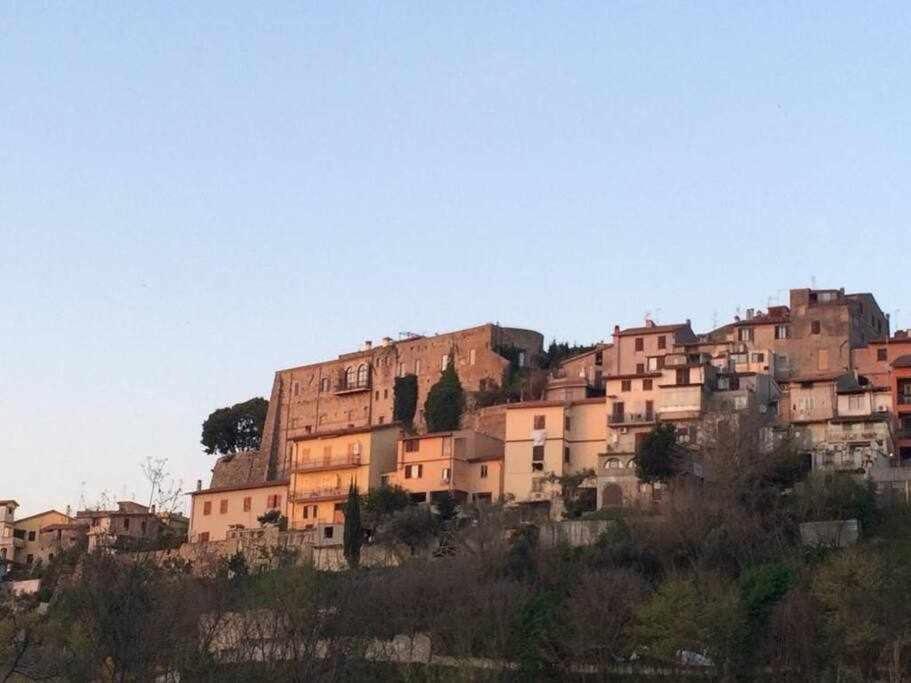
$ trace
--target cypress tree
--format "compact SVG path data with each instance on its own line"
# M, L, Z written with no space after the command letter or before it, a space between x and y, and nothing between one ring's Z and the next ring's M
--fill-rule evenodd
M349 488L348 496L344 511L344 534L343 545L344 555L350 567L355 568L359 567L361 549L364 535L361 519L360 508L360 498L357 487L353 482Z
M418 394L418 383L417 376L413 374L409 374L402 377L396 377L393 390L394 397L393 412L393 419L410 426L412 423L416 411Z
M458 430L460 428L461 418L465 403L465 395L451 356L449 361L438 382L430 389L424 406L425 418L427 422L428 431L433 432Z

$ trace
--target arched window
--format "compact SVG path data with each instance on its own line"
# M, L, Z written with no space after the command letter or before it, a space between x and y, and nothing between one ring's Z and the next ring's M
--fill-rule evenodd
M325 392L329 391L330 385L330 381L328 377L323 377L320 381L320 391Z
M617 469L621 468L621 464L619 459L615 458L610 458L604 462L604 469Z
M356 386L357 378L357 368L353 366L346 368L345 375L345 381L346 387L351 388Z
M361 364L357 369L357 387L366 387L368 383L368 364Z
M627 461L626 466L629 469L635 469L636 465L636 463L635 458L631 458L631 459Z

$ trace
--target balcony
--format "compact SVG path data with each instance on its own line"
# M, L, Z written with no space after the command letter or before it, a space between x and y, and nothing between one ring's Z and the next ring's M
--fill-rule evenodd
M343 380L336 383L333 387L333 393L337 395L349 394L353 393L369 391L371 388L371 383L369 378L359 381L350 383Z
M291 498L293 502L303 502L301 503L324 501L344 499L348 496L348 487L326 487L324 488L312 489L308 490L293 492Z
M292 469L294 473L307 472L317 470L356 467L361 464L361 454L348 454L340 456L329 456L310 458L301 458L294 464Z
M643 413L611 413L608 418L608 424L612 426L635 425L646 425L654 423L656 418L654 412L647 412Z

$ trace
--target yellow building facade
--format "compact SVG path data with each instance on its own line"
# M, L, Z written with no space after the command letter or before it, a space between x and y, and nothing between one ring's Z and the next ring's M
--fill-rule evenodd
M302 529L312 527L319 523L339 523L343 521L343 509L350 485L354 483L362 494L381 485L383 474L395 470L396 456L396 445L403 431L398 424L350 429L298 437L292 440L290 447L291 469L289 491L289 520L291 528Z

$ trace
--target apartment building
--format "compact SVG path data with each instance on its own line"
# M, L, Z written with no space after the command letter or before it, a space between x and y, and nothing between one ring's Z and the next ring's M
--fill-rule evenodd
M891 408L893 423L895 452L901 462L911 461L911 369L911 330L900 330L891 339L875 341L864 347L853 350L855 364L858 374L867 378L872 385L889 387L892 395Z
M98 548L109 548L119 550L127 550L143 547L152 547L157 543L162 533L163 525L153 508L130 501L118 501L116 510L85 510L77 512L76 521L87 524L88 549L90 552Z
M503 491L503 441L480 432L467 430L404 436L398 440L396 447L396 465L394 470L383 475L387 485L403 487L417 503L436 503L442 496L451 495L458 502L495 502L501 499Z
M15 500L9 499L0 501L0 576L14 567L18 560L19 551L24 547L24 540L15 533L15 513L19 506Z
M202 489L201 486L191 494L191 503L189 543L202 543L226 540L231 530L254 529L261 526L258 518L273 510L287 517L288 509L289 480L281 480L264 484L254 484L229 487Z
M383 475L396 469L396 449L403 432L399 424L385 424L320 433L296 435L290 442L289 520L291 528L300 529L312 528L317 524L336 524L342 522L344 505L351 484L355 484L362 494L382 484Z
M44 562L50 562L58 554L69 550L75 547L87 548L87 532L89 527L87 523L74 521L50 524L41 527L38 534L39 553Z
M791 289L789 306L771 306L766 312L747 309L745 319L736 318L733 322L709 333L702 341L715 344L720 351L726 345L730 353L748 354L764 353L768 368L778 380L845 373L852 370L852 350L889 337L889 317L884 314L873 296L867 293L846 294L843 289Z
M504 496L512 502L539 506L557 516L562 506L559 502L562 492L559 484L553 478L589 470L597 472L606 441L605 399L601 397L570 401L541 401L511 404L506 407L506 437L504 447ZM595 478L582 483L582 496L591 510L596 509L598 496Z
M42 547L40 536L42 529L50 525L64 525L74 522L68 515L55 510L49 510L19 519L15 523L15 529L23 541L23 545L19 553L21 563L26 567L30 567L40 560L43 564L47 562L51 551Z

